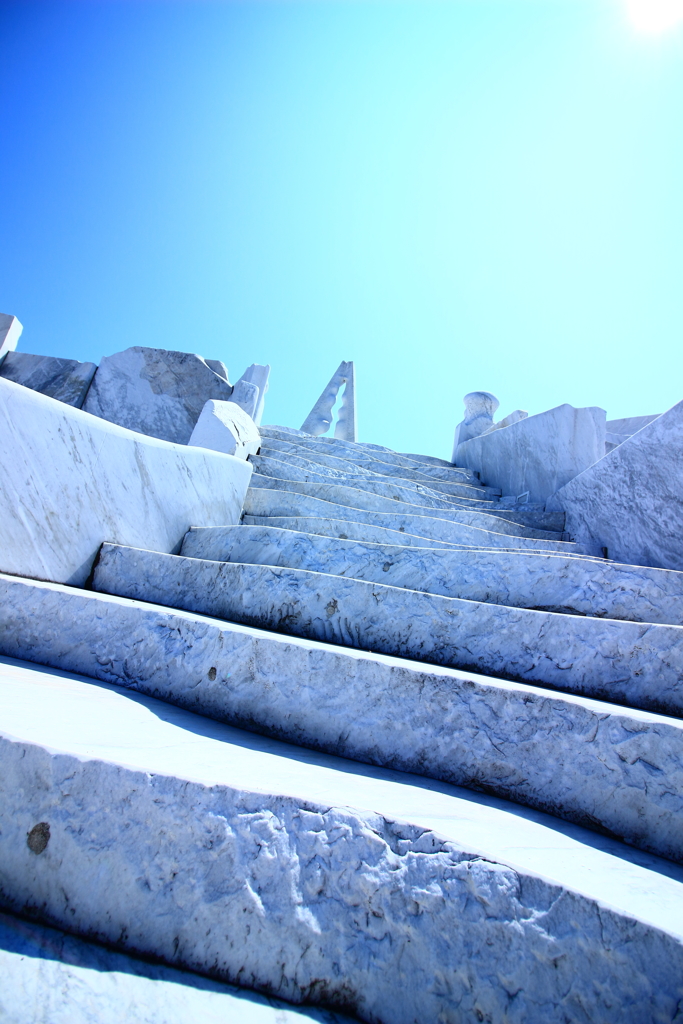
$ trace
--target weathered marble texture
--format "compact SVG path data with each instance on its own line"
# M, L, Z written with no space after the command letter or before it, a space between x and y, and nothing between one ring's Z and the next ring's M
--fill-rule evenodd
M498 522L491 524L491 529L418 514L403 514L401 508L392 513L360 509L292 491L259 486L250 486L244 500L244 522L250 517L314 517L344 520L382 527L433 540L479 547L505 547L560 551L579 554L583 549L574 543L497 532Z
M381 526L372 526L366 523L337 519L327 519L311 516L292 517L258 516L243 515L242 525L270 527L337 538L344 540L349 539L365 542L438 549L517 551L520 547L499 547L491 548L484 546L478 548L472 544L458 544L412 535ZM575 552L564 552L564 557L581 558L592 558L592 557ZM537 549L526 546L522 549L526 552L533 552Z
M0 997L0 1017L5 1024L173 1024L186 1024L193 1020L206 1024L225 1024L230 1021L246 1024L341 1024L352 1019L329 1011L295 1007L242 988L223 984L195 974L139 960L29 920L0 912L0 977L4 978Z
M168 441L187 444L205 403L210 399L227 401L232 393L232 386L199 355L153 348L134 346L124 351L102 359L87 395L83 408L90 413L132 430Z
M657 419L660 414L649 415L636 417L629 417L620 419L610 420L606 422L606 429L611 432L630 435Z
M346 365L346 379L342 399L335 426L334 437L355 442L357 437L357 421L355 399L355 369L353 361L348 361Z
M392 465L404 470L415 470L415 465L410 458L382 450L380 460L377 455L373 455L374 447L353 443L334 438L322 437L310 438L299 432L294 432L282 427L269 425L260 427L261 436L269 440L277 440L304 445L309 451L336 455L356 462L384 475L391 475L390 471L384 467ZM442 480L457 482L464 477L469 480L476 480L476 475L468 469L459 467L448 468L426 464L417 468L420 474ZM378 463L379 468L375 469L372 463Z
M238 522L252 470L245 461L200 449L172 444L131 432L0 377L0 425L4 442L0 449L0 517L3 523L0 550L0 570L82 586L86 581L100 544L106 539L169 551L177 550L190 525L215 525Z
M236 404L253 420L254 415L258 406L259 398L259 390L258 386L250 382L243 380L239 380L235 385L228 401Z
M460 506L493 509L496 503L487 494L467 485L462 486L460 495L453 498L439 493L426 486L406 480L380 476L376 474L356 475L351 471L306 466L303 460L288 455L277 459L262 455L251 460L256 473L284 481L293 480L325 484L332 483L398 500L431 508L451 509Z
M95 363L23 353L9 352L0 367L0 376L77 408L81 407L97 367Z
M374 492L340 484L279 479L255 473L252 482L254 488L274 490L283 495L289 492L350 508L393 515L398 519L409 515L442 519L448 522L467 524L483 529L533 540L545 540L560 541L562 534L558 531L546 529L537 529L518 523L516 514L507 510L497 515L494 507L476 504L470 508L464 503L449 507L431 506L411 503L400 498L400 489L396 489L396 497L385 497Z
M425 463L429 465L437 466L445 468L453 468L451 463L446 460L431 456L409 453L397 453L401 456L417 463Z
M634 621L683 625L683 573L621 565L600 559L573 558L551 553L530 553L522 551L451 549L433 549L342 539L330 545L328 537L263 526L240 525L189 530L179 554L197 558L295 568L343 576L450 597L527 608Z
M549 507L566 512L567 529L590 553L601 554L605 547L610 558L629 563L683 571L683 545L681 541L681 525L683 521L683 403L682 401L631 436L597 463L559 490L549 502Z
M15 316L7 314L0 313L0 367L9 353L15 350L20 336L23 330L23 326Z
M255 384L259 390L259 396L257 406L253 418L257 426L260 425L264 409L265 399L266 394L269 388L270 365L255 364L251 364L244 373L235 386L243 381Z
M501 488L503 494L519 495L528 491L530 502L543 502L561 487L605 455L605 411L595 407L576 409L566 404L528 418L482 437L476 437L458 446L453 460L477 472L484 483Z
M209 400L205 404L189 440L188 445L217 451L245 460L251 455L255 455L259 448L261 441L258 429L250 416L237 402Z
M337 400L339 389L346 384L352 371L352 364L346 361L342 361L314 405L311 411L302 425L301 431L314 436L325 434L331 425L334 406ZM355 436L348 437L348 441L355 441ZM352 424L355 428L355 413L353 415Z
M339 471L345 474L352 474L359 479L371 476L386 480L393 479L399 483L403 481L422 485L444 494L459 495L464 487L471 486L484 497L498 497L500 493L499 489L483 487L469 470L461 478L456 476L456 482L443 481L425 476L417 470L403 469L393 466L387 466L388 472L383 473L384 465L372 463L380 469L373 469L363 463L333 455L311 452L306 446L265 437L262 442L261 453L268 457L298 464L300 459L309 468L324 467Z
M477 391L465 395L463 401L465 412L463 419L456 427L454 438L453 457L452 461L456 463L456 453L458 445L470 439L481 435L494 425L493 416L500 404L497 398L489 392Z
M495 430L504 428L522 420L528 418L528 412L524 410L515 410L499 421L494 423L483 432L487 434Z
M93 574L93 589L129 598L149 601L294 635L534 683L546 684L567 691L668 714L683 712L683 627L583 617L461 600L302 570L209 561L104 544Z
M618 836L632 844L680 861L683 855L683 738L681 721L517 683L319 643L100 594L0 576L0 652L124 686L209 717L315 749L488 792Z
M550 818L518 814L490 799L464 799L456 790L371 768L358 769L325 755L313 755L203 721L153 700L78 679L60 679L19 666L4 691L2 757L3 895L12 908L30 903L54 924L231 981L243 980L291 1001L326 1000L377 1024L415 1024L436 1019L451 1024L467 1019L560 1022L577 1019L636 1024L648 1019L673 1020L683 996L682 881L658 872L659 863L635 864L618 844L588 846L583 833L557 834ZM50 824L49 845L38 856L27 849L26 834L38 820ZM551 865L539 876L515 845L543 846ZM512 864L495 854L512 853Z

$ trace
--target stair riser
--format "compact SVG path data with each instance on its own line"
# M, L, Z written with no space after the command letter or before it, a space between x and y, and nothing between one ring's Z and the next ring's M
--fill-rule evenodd
M669 714L683 714L683 628L562 615L459 600L299 570L206 561L104 544L94 575L93 589L126 597L154 602L307 638L535 683Z
M189 531L179 553L188 557L302 569L384 584L448 597L631 621L683 625L683 574L661 570L625 566L600 560L564 558L560 555L502 551L434 550L340 540L332 544L327 537L243 525Z
M376 765L419 774L488 792L618 836L628 843L675 860L683 860L683 725L678 721L527 686L301 640L113 597L1 577L0 637L2 653L123 686L201 714L283 740Z

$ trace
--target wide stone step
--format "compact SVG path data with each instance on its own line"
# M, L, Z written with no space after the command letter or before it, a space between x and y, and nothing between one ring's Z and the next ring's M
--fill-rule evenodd
M564 557L557 554L499 550L431 549L340 539L331 544L328 537L261 526L237 526L191 529L184 540L180 554L197 558L303 569L390 585L445 596L526 608L634 621L683 625L683 573L620 564L598 559Z
M371 474L358 478L350 474L341 474L334 470L310 470L289 462L257 456L250 459L256 476L265 476L278 480L317 483L325 487L334 485L375 494L393 501L401 501L426 507L449 510L461 507L494 510L496 503L485 494L463 487L462 491L470 492L454 498L439 493L421 485Z
M371 454L370 450L374 446L368 446L335 438L325 437L311 438L299 432L293 432L283 427L260 426L259 431L262 437L268 440L269 445L273 439L296 443L312 452L336 455L343 458L356 461L361 465L371 468L373 463L380 462L382 466L393 465L403 469L415 470L415 462L400 455L384 450L377 454ZM418 472L432 478L455 482L464 477L472 481L478 480L477 475L469 469L455 466L448 468L425 464L417 468Z
M456 486L469 485L482 487L477 475L472 470L461 468L452 472L449 480L443 480L439 477L422 471L422 467L415 463L411 466L383 462L369 456L355 453L349 457L342 450L335 454L328 448L320 451L320 446L314 449L309 446L267 437L263 441L260 451L273 457L304 457L307 461L348 472L353 471L362 475L375 472L379 475L413 480L430 486ZM500 494L499 489L487 488L490 493Z
M318 517L271 517L243 516L244 525L263 526L319 535L326 537L334 537L344 540L350 539L365 542L431 548L452 548L473 550L473 545L455 544L426 538L379 526L372 526L366 523L339 519L325 519ZM566 553L566 557L595 557L574 553ZM510 548L502 547L495 550L520 550L520 548ZM523 550L535 550L526 545ZM475 550L490 550L488 547Z
M281 480L255 472L249 489L261 488L292 493L370 512L387 512L398 517L402 515L420 515L452 522L460 522L483 529L493 529L501 534L541 541L562 541L562 534L553 529L538 529L515 522L514 516L508 513L497 515L493 508L464 500L459 505L443 502L448 508L414 504L401 499L397 492L395 498L386 498L369 490L361 490L357 487L348 487L338 483L306 482L302 480Z
M302 637L540 684L669 714L683 714L683 627L566 615L450 598L309 571L203 560L104 544L93 575L93 589L130 598L154 602Z
M503 680L305 640L108 595L8 577L0 580L1 652L131 688L220 721L319 750L488 792L609 833L637 847L677 860L683 860L683 724L680 720Z
M187 1024L190 1020L204 1024L225 1024L232 1021L241 1024L345 1024L353 1019L327 1010L300 1007L196 974L137 959L30 920L0 912L0 975L3 979L1 1002L3 1024L162 1024Z
M404 489L432 495L443 500L448 497L457 498L462 497L485 501L494 501L500 497L500 489L486 488L482 485L463 482L454 484L440 481L432 481L427 478L419 480L404 476L383 474L336 459L326 459L324 463L308 457L290 454L262 446L258 455L249 458L260 473L264 471L258 469L262 459L267 460L264 464L276 463L280 466L295 466L312 474L317 474L318 479L335 479L341 482L349 481L353 486L362 486L364 481L371 480L385 484L387 488L399 486ZM333 466L326 464L334 461L339 465Z
M327 518L341 518L383 526L400 531L456 543L469 543L465 538L479 538L475 546L500 546L546 548L554 550L583 551L578 545L558 539L562 536L550 531L540 531L522 526L501 517L461 509L456 513L443 514L441 510L422 510L417 506L395 503L385 505L386 500L370 494L365 495L352 489L327 486L312 494L307 492L316 488L314 484L293 484L284 488L277 486L269 478L253 477L256 482L247 492L244 503L244 518L251 516L319 516ZM345 504L353 500L357 505ZM368 508L363 505L378 506Z
M295 1002L322 1000L380 1024L470 1020L566 1022L579 1019L628 1024L674 1019L683 996L683 881L680 870L569 825L558 829L552 818L411 776L366 767L250 735L115 687L13 664L5 669L1 711L3 896L10 909L34 906L51 924L162 962L253 986Z

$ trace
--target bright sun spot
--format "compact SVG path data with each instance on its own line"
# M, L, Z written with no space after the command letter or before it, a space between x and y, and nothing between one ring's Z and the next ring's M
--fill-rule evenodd
M683 0L625 0L632 25L637 29L644 32L656 33L664 31L683 21Z

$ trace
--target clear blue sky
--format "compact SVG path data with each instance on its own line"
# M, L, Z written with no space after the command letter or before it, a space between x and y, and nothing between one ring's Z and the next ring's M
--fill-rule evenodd
M1 64L0 99L2 242L0 249L0 310L18 315L25 326L20 349L93 360L135 344L194 351L227 362L233 381L252 360L273 365L265 420L298 427L340 359L356 360L359 439L447 456L465 392L482 388L499 395L501 416L518 407L537 412L561 403L603 406L610 418L662 411L683 397L683 24L658 34L638 32L617 0L492 0L208 2L36 2L0 3Z

